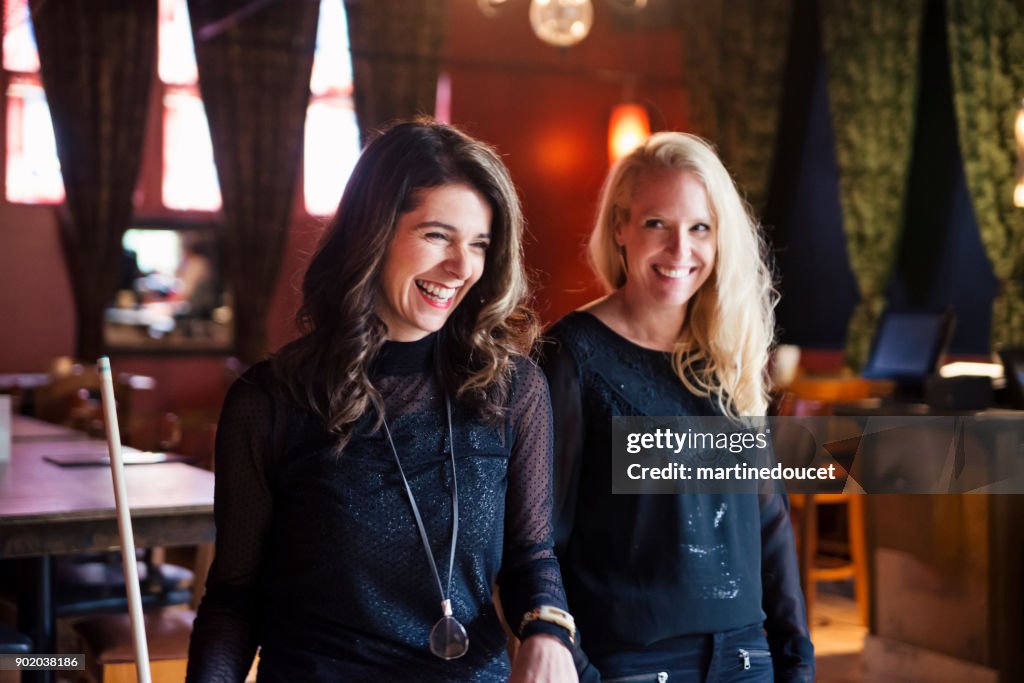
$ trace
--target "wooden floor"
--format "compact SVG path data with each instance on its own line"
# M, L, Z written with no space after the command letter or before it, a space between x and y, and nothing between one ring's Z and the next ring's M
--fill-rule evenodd
M817 682L822 683L864 683L865 679L862 668L861 654L867 629L861 625L856 603L849 595L844 593L842 583L836 586L839 590L826 588L826 584L820 584L812 624L812 639L815 649L817 664Z

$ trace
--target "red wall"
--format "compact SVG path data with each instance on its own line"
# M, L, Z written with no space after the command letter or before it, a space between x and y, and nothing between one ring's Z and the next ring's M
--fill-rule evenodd
M527 264L538 276L537 309L547 323L601 294L585 264L583 246L595 216L597 197L607 169L607 126L612 107L629 99L645 103L651 111L654 129L685 129L687 119L682 81L681 44L676 30L618 31L604 3L595 3L595 26L586 40L570 49L555 49L533 36L524 3L511 3L494 19L483 16L472 2L451 2L450 41L447 69L452 81L452 122L496 146L503 154L521 194L528 223Z
M582 258L582 246L594 216L597 195L607 167L607 121L613 105L627 100L642 101L651 109L654 129L684 128L687 120L679 38L673 30L618 31L604 3L595 3L595 24L591 35L579 46L560 51L537 40L528 25L526 3L511 3L494 19L482 16L474 2L452 2L446 67L452 82L451 121L496 146L503 155L520 190L528 223L527 261L538 281L537 309L548 323L599 294ZM74 352L74 318L71 295L60 251L52 207L0 204L0 373L43 369L53 357ZM114 357L118 369L152 375L160 382L156 410L179 410L218 405L224 389L223 357ZM298 302L298 286L306 259L314 248L324 222L305 216L298 201L276 296L267 317L270 348L277 348L295 334L291 319ZM145 160L139 198L147 215L158 214L157 155L148 154ZM146 146L158 150L161 140L156 114L152 115Z

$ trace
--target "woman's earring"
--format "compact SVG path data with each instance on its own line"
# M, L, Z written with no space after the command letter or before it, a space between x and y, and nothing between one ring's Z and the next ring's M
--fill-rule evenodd
M625 257L625 249L624 245L619 245L619 249L618 252L620 264L624 276L628 276L628 268Z

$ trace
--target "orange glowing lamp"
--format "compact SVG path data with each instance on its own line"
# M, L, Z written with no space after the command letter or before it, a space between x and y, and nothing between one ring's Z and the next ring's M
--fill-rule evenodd
M644 143L651 134L648 114L644 106L637 104L619 104L612 110L609 126L609 154L610 162L614 163Z

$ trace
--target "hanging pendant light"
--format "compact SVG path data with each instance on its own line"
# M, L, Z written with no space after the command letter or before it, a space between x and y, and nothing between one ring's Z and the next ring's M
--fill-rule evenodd
M556 47L567 47L577 44L587 37L592 27L594 10L592 0L530 0L529 19L535 35L544 42ZM649 0L606 0L608 5L620 14L631 14L647 8ZM493 18L508 4L508 0L477 0L478 7L485 16Z
M507 2L507 0L478 0L478 7L485 16L491 17L496 16L500 8L504 6Z
M556 47L567 47L577 44L588 35L593 23L593 7L590 0L532 0L529 15L531 25L538 38Z
M609 0L609 3L613 8L627 12L635 12L643 9L648 5L648 0Z
M650 123L646 108L639 104L619 104L612 111L609 124L609 161L614 163L634 150L646 141L650 134Z

